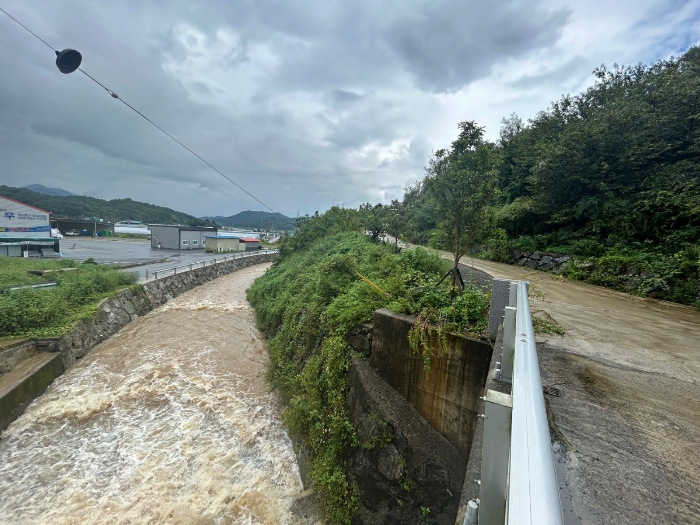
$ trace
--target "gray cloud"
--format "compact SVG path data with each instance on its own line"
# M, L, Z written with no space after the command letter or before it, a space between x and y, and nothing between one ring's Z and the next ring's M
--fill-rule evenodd
M579 28L590 23L577 2L551 8L543 1L387 0L267 0L240 2L201 0L90 2L83 0L6 0L3 6L57 48L72 47L83 52L85 70L273 208L290 215L321 210L341 202L348 206L400 197L403 187L421 176L431 150L450 143L460 120L476 118L496 134L500 119L514 111L534 113L560 94L561 86L578 85L589 76L590 66L608 59L586 48L570 51L571 42L596 42ZM199 215L222 215L261 207L79 73L64 76L55 69L53 53L4 16L0 18L0 184L18 185L40 183L102 198L131 197ZM672 37L674 26L690 27L691 10L685 7L661 28L643 17L634 22L637 33L648 35L642 56L656 43Z
M409 71L414 74L419 88L437 91L447 91L459 89L466 84L487 75L492 65L504 59L523 56L535 49L553 45L559 37L571 13L567 8L548 13L536 4L521 2L497 2L481 1L466 3L460 0L450 0L445 2L420 4L416 11L407 13L394 21L387 30L388 44L399 57Z
M577 77L584 77L593 70L595 66L580 56L575 56L563 64L555 67L546 71L534 74L526 75L515 81L510 83L514 88L528 89L544 85L563 85L573 80L578 83L581 79Z

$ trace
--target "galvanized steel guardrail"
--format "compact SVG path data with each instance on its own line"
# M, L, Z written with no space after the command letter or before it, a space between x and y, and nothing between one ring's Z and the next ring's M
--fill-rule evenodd
M276 249L269 250L260 250L248 252L243 252L225 256L206 259L163 269L154 271L153 274L154 279L156 279L170 275L176 275L178 271L182 272L214 265L225 261L249 257L256 255L275 253L279 250Z
M528 295L528 283L524 281L499 282L509 286L509 306L505 307L503 319L503 350L502 361L496 364L494 379L512 383L511 396L488 389L484 398L484 427L479 502L470 501L464 523L483 525L562 525L563 519L549 429L540 375Z

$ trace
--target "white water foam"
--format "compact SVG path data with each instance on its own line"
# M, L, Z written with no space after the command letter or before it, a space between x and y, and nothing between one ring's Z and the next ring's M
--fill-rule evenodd
M242 292L262 270L251 267L189 292L164 307L134 322L94 351L61 378L0 436L0 522L10 524L131 524L152 523L211 524L252 524L307 523L290 510L302 487L291 443L280 421L279 408L264 382L265 350Z

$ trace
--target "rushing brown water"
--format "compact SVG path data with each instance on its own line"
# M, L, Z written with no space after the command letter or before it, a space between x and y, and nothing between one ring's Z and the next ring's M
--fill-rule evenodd
M130 325L98 347L60 378L0 436L0 522L11 524L134 524L157 523L198 524L258 523L263 524L307 523L292 512L295 496L303 490L291 443L281 424L277 402L265 382L266 351L244 292L269 265L260 265L240 271L190 291Z

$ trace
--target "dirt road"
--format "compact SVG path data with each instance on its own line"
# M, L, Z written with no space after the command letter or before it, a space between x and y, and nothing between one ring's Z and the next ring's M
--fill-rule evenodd
M543 384L558 386L562 397L547 397L555 440L559 442L563 451L560 484L569 484L576 516L568 516L566 523L631 525L700 524L700 312L690 307L662 301L648 300L527 268L474 259L473 266L498 278L528 280L531 284L531 307L546 311L567 331L564 336L539 336L538 350ZM473 260L466 258L461 263L471 265Z

